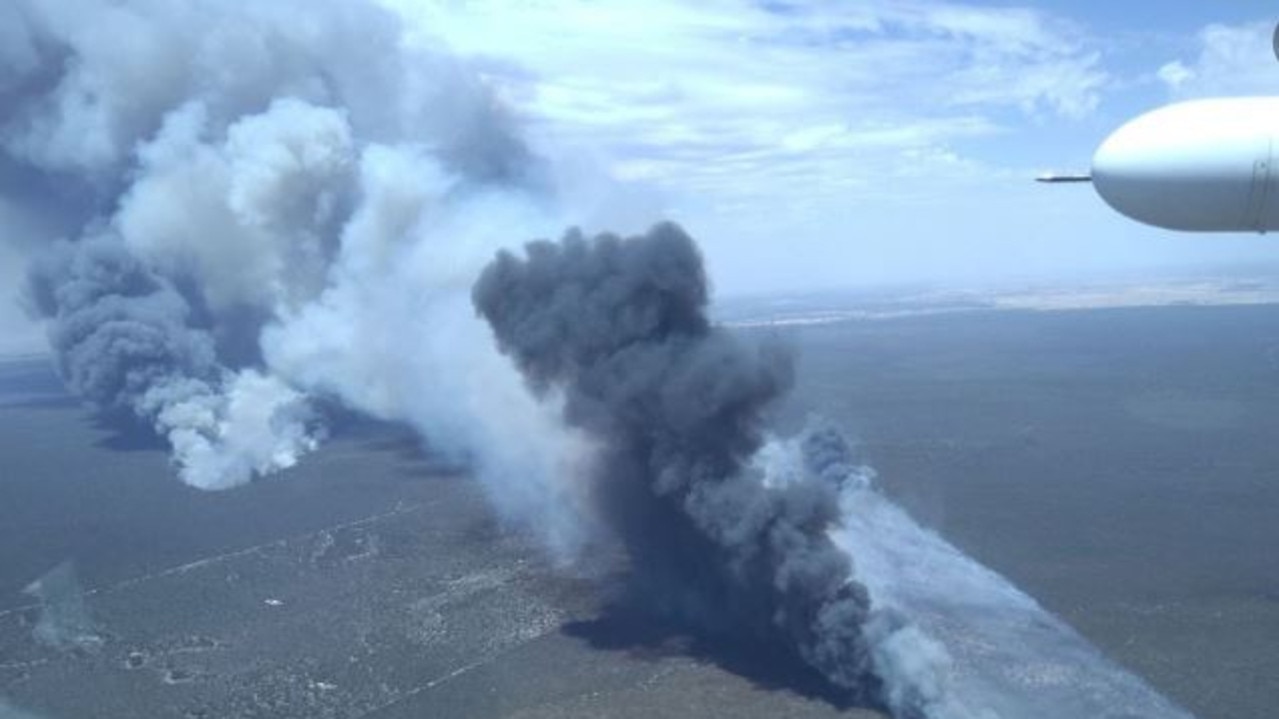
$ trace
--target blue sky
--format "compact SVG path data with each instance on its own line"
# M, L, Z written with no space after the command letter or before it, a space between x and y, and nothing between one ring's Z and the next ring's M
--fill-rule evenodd
M1137 225L1112 213L1086 185L1045 187L1031 181L1041 171L1086 169L1097 145L1125 120L1164 103L1199 96L1279 93L1279 65L1271 52L1272 0L1157 2L1118 0L965 3L931 0L377 0L403 14L413 43L444 45L474 66L518 118L561 186L562 220L595 231L639 232L658 219L675 218L699 238L718 296L916 284L969 287L1022 281L1083 282L1216 271L1279 273L1279 237L1176 234ZM13 302L0 305L0 352L39 346L39 332ZM25 260L21 246L0 242L0 286L17 287ZM533 228L510 227L510 245L528 240ZM0 201L0 225L20 220Z
M1175 235L1133 224L1112 214L1086 186L1044 187L1029 181L1040 170L1085 169L1099 141L1132 115L1170 101L1201 96L1279 92L1279 65L1269 50L1273 4L1260 2L1110 2L974 3L901 0L882 2L707 0L698 3L658 0L496 2L491 0L385 0L404 14L424 42L442 41L474 62L528 125L531 138L560 171L571 197L568 218L591 229L635 230L658 216L677 218L701 240L720 292L734 294L918 282L958 284L1045 278L1106 279L1118 274L1161 274L1265 263L1279 258L1279 240L1246 236Z

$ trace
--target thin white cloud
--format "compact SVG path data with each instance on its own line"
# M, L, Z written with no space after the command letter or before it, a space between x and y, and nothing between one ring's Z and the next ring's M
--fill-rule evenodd
M1085 248L1073 230L1087 213L1110 218L1095 197L1080 193L1049 193L1030 182L1042 150L1090 117L1116 80L1103 65L1102 44L1086 27L1036 9L981 6L941 0L773 0L766 4L751 0L529 0L381 0L400 10L428 43L440 39L477 64L548 155L579 154L610 182L643 187L652 212L683 222L700 238L719 288L734 292L1001 272L1078 265L1094 255L1112 257L1114 244L1101 237ZM1085 158L1093 141L1083 131L1074 134ZM636 230L612 221L608 229Z
M1237 25L1212 24L1205 27L1197 34L1198 55L1192 59L1178 59L1165 64L1158 71L1157 75L1167 88L1171 96L1177 99L1216 96L1229 96L1279 93L1279 64L1272 47L1273 24L1270 19Z
M1074 25L1033 10L980 8L941 2L819 2L761 5L743 0L712 0L696 3L667 0L618 0L603 4L583 0L427 2L390 1L462 53L490 58L490 81L554 143L588 145L605 160L616 177L666 184L676 197L690 191L723 193L722 200L774 191L779 176L807 182L807 192L842 192L894 172L907 156L916 175L926 162L935 176L972 173L975 164L956 161L955 141L1003 132L1007 114L1080 117L1091 112L1107 79L1094 52L1087 49Z

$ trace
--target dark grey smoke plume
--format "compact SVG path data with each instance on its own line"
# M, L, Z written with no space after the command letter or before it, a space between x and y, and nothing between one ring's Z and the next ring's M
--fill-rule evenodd
M48 334L62 376L70 389L103 410L142 410L134 405L150 388L183 378L206 381L217 378L213 342L208 334L189 327L190 307L169 282L151 272L117 241L101 237L74 245L65 242L37 260L29 272L29 295L40 315L56 319Z
M501 349L510 354L538 393L564 392L564 419L603 444L592 479L597 509L627 547L638 581L660 609L721 629L746 630L794 651L836 684L852 688L864 679L870 661L860 633L870 604L862 587L851 580L850 558L833 545L827 533L837 519L838 502L834 486L809 473L785 484L770 485L750 461L762 444L761 410L791 385L790 357L775 347L752 346L707 322L707 287L700 256L691 239L675 224L660 224L642 236L625 239L605 234L589 240L571 230L560 243L540 241L527 244L524 258L503 251L483 273L472 291L475 305L492 326Z
M287 466L316 442L312 413L295 391L250 369L234 375L219 365L211 333L193 325L191 307L169 280L149 269L115 237L101 236L74 243L58 243L37 259L29 269L27 297L38 314L51 320L48 334L60 374L71 389L108 416L129 415L149 423L172 444L185 481L199 488L214 489L241 484L252 476Z

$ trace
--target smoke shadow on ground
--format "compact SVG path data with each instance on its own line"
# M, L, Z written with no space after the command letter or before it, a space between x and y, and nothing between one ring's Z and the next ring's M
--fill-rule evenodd
M57 409L71 408L81 406L82 402L75 397L64 395L47 395L33 394L15 397L11 396L0 400L0 409L28 410Z
M376 418L342 406L335 401L321 397L313 399L313 406L323 419L326 445L349 445L358 447L360 451L391 455L395 460L397 474L403 479L414 481L430 481L466 479L471 477L472 470L462 458L433 448L425 437L406 423Z
M755 688L766 691L787 691L811 700L825 702L838 710L865 709L887 713L887 708L875 699L878 686L874 678L868 676L862 691L851 691L835 685L785 647L745 637L711 634L692 626L653 613L628 602L614 602L606 605L596 618L566 623L561 629L562 634L583 641L595 650L623 652L636 659L655 661L663 658L682 656L709 663L749 681Z
M17 410L26 409L57 409L89 406L85 401L69 393L47 357L17 358L7 361L0 359L0 408ZM137 420L132 414L122 411L96 411L89 408L89 420L93 429L105 435L94 446L115 451L168 451L168 445L150 426Z
M93 413L91 422L95 430L105 433L103 437L94 443L94 447L119 452L168 452L169 446L165 440L156 433L154 429L131 417L122 417L112 413Z
M13 360L0 360L0 395L6 395L15 392L31 392L43 394L66 394L63 384L53 369L49 360L42 358L22 359Z
M68 393L47 358L20 358L12 360L0 359L0 408L29 409L60 408L78 405L80 401Z
M368 451L389 453L396 458L401 474L411 479L425 479L458 478L470 476L471 470L467 464L458 458L434 451L423 442L422 438L405 429L403 434L365 440L361 446Z

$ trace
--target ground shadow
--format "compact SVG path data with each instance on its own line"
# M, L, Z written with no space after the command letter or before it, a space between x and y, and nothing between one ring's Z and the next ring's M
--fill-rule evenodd
M405 423L374 418L330 402L321 406L325 429L330 440L354 443L368 451L392 454L398 462L402 476L412 479L436 479L469 476L470 468L465 458L434 449L423 436Z
M808 699L824 702L840 710L859 708L888 712L877 699L879 686L875 677L868 675L859 690L850 690L834 685L816 670L804 662L789 648L749 637L707 633L687 624L663 617L624 601L607 605L597 618L567 623L561 630L565 635L581 640L596 650L624 652L635 658L653 660L674 656L684 656L711 663L751 682L756 688L767 691L788 691Z
M10 360L0 358L0 395L19 391L36 392L43 394L65 394L65 388L48 358L22 358Z
M73 407L79 404L79 400L69 394L47 358L21 358L9 360L0 359L0 408L21 409L35 409Z
M371 438L363 441L363 447L371 451L391 453L409 476L437 478L465 475L470 473L470 467L462 458L435 451L422 437L406 427L398 427L381 437Z
M83 404L80 400L72 396L64 394L38 394L33 393L22 395L10 395L0 400L0 409L26 410L59 409L75 408Z
M91 420L93 428L106 434L94 443L96 447L119 452L152 452L156 451L167 452L168 446L165 440L151 427L130 416L115 412L94 411Z

